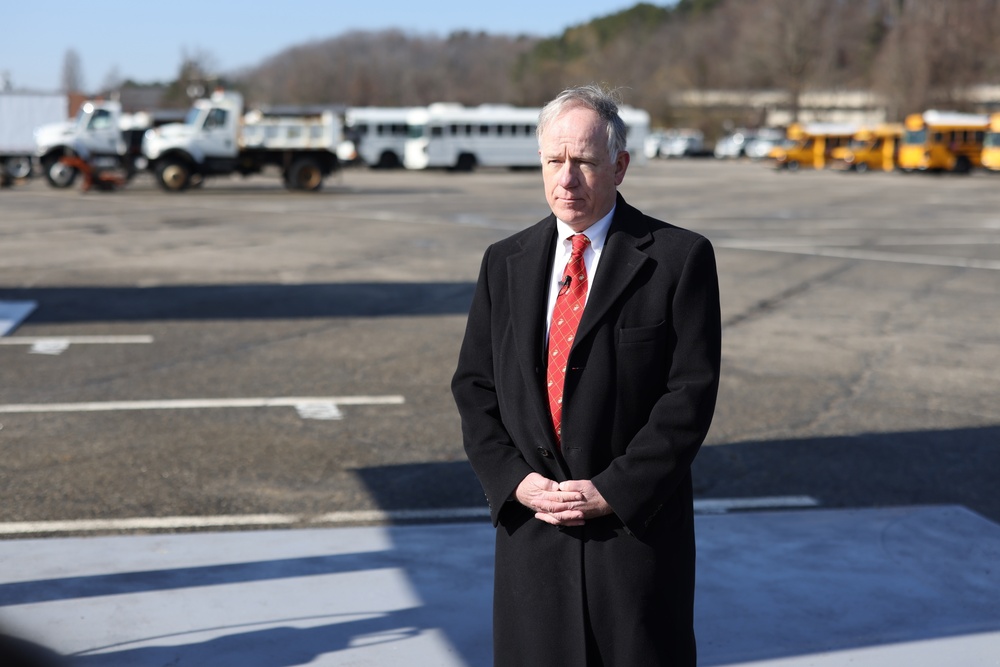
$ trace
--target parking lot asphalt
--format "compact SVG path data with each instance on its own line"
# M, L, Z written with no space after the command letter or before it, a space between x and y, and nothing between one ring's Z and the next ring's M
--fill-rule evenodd
M437 524L482 516L482 494L462 454L458 424L448 385L484 247L545 215L539 175L533 172L419 173L348 170L317 194L285 193L276 178L210 181L196 191L167 196L144 177L118 192L56 191L39 180L0 191L0 300L11 323L0 342L0 536L3 549L70 550L113 544L139 560L150 559L149 540L179 540L197 551L242 538L241 548L266 560L268 535L340 541L345 534L386 541L393 530L482 536L479 524ZM774 548L728 546L716 553L735 568L716 577L744 576L742 557L767 573L771 560L805 576L848 532L823 534L809 552L781 549L814 522L872 517L951 512L957 527L954 557L994 553L987 537L1000 519L994 472L1000 468L1000 331L1000 218L996 178L885 174L773 173L759 164L677 160L632 167L620 191L644 212L708 235L718 254L724 318L723 377L717 418L695 465L696 501L703 510L735 513L702 518L704 550L712 552L713 536L775 516ZM846 664L900 643L922 656L925 638L943 650L990 643L997 628L975 623L948 634L915 630L898 639L801 644L751 627L747 634L800 648L719 652L703 634L702 649L727 664L809 658L814 665ZM122 566L108 555L80 571L56 558L5 583L103 577ZM802 606L803 613L841 636L839 612ZM861 638L889 624L863 614L849 629ZM116 596L103 594L28 605L104 604ZM206 553L204 563L224 569L245 560ZM482 649L459 648L455 664L477 664ZM854 584L832 582L861 596L876 580L863 576ZM956 568L946 549L935 549L942 573ZM389 604L410 608L427 602L417 594ZM720 558L703 559L704 580ZM138 615L126 622L147 633Z

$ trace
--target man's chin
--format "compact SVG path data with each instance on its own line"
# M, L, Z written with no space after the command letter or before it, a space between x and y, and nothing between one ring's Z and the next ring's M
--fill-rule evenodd
M589 214L585 211L573 207L562 206L557 208L555 212L557 217L562 221L571 226L575 227L579 225L587 226L591 223Z

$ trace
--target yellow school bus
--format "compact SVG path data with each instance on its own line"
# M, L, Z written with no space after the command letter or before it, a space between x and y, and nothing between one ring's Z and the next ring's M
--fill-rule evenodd
M896 168L899 146L903 133L903 125L898 123L884 123L871 128L863 128L856 133L848 146L833 149L830 168L846 171L864 172L870 170L892 171Z
M1000 111L990 116L989 128L984 139L984 145L981 156L981 162L982 166L993 171L1000 171Z
M981 166L982 149L989 119L986 115L970 114L931 110L920 114L913 114L904 119L905 131L899 157L899 167L905 171L948 171L967 174L972 168Z
M856 125L824 123L796 123L789 126L785 143L772 149L768 156L776 168L781 169L795 170L801 167L819 169L825 167L834 149L847 145L859 129Z

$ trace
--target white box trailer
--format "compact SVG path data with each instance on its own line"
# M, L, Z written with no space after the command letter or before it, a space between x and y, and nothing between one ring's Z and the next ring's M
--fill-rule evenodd
M32 157L35 153L35 142L34 131L38 126L59 121L64 121L69 117L69 98L63 94L51 94L2 92L0 96L0 182L9 183L12 179L29 177L32 173Z

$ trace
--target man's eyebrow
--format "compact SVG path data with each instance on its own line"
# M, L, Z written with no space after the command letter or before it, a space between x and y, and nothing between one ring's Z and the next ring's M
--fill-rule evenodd
M547 152L540 151L541 157L545 159L568 159L571 161L583 161L592 162L600 158L597 152L576 152L559 150Z

